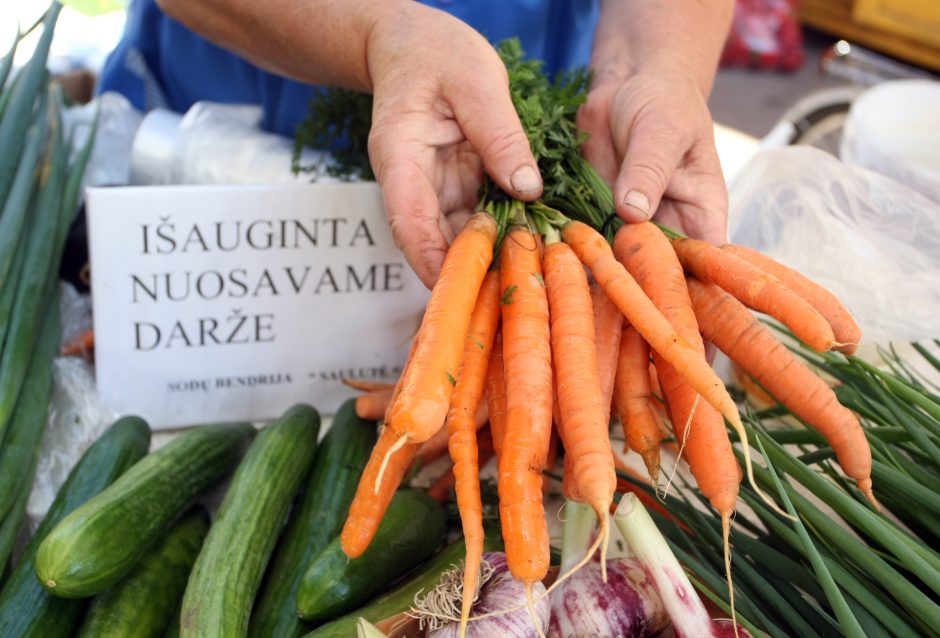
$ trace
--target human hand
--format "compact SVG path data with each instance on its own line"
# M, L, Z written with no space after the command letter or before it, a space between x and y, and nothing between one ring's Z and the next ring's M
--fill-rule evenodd
M500 187L516 199L533 200L541 195L543 185L526 137L510 100L507 71L492 46L473 29L452 16L410 1L384 13L372 29L367 46L367 61L373 88L373 123L368 144L372 167L382 189L393 238L421 280L430 288L436 279L454 231L463 225L475 205L483 167Z
M692 78L678 72L651 70L638 72L626 77L598 78L578 114L578 126L590 135L584 146L584 156L613 187L616 212L624 221L637 222L652 218L687 235L716 244L725 243L727 231L727 191L715 147L711 117L699 86Z

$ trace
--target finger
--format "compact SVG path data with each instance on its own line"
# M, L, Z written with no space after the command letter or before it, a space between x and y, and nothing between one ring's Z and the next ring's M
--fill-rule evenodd
M475 81L452 85L449 100L455 116L471 146L479 155L488 174L502 189L515 198L527 201L535 200L542 194L543 183L527 138L511 101L504 69L500 68L502 75L498 84ZM479 74L490 79L489 75Z
M387 215L393 239L421 281L429 288L433 287L441 268L448 246L441 224L442 218L434 189L422 171L414 164L406 161L387 164L380 181Z
M578 109L576 120L578 129L587 134L587 138L582 147L584 157L595 169L607 183L612 184L617 176L619 166L617 153L610 132L609 114L612 88L602 87L591 91L588 96L587 101Z
M640 121L629 134L629 140L621 167L614 186L614 194L618 214L626 221L638 222L650 219L657 209L661 199L675 171L688 149L688 142L674 128L658 123L644 126Z
M688 163L678 170L672 180L666 193L669 199L662 202L657 211L656 219L692 237L717 245L726 242L728 209L727 190L716 151L710 142L704 141L693 146L688 155Z

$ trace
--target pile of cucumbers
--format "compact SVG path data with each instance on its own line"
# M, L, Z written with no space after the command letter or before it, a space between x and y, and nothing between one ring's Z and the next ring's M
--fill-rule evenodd
M416 592L433 586L442 571L460 562L464 553L462 541L440 550L446 533L444 509L424 492L405 489L396 494L368 552L352 562L343 555L338 538L361 473L376 439L376 424L358 419L351 400L339 409L327 434L318 445L320 415L310 406L298 404L258 432L248 423L209 425L187 431L149 455L150 429L141 419L129 416L116 422L83 456L61 489L50 510L0 590L0 636L11 637L261 637L350 636L360 615L373 622L408 609ZM198 500L230 475L225 495L213 521Z

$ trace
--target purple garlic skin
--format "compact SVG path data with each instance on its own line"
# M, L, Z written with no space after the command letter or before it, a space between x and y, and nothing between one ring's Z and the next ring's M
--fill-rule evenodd
M512 608L523 605L521 609L477 621L468 622L466 638L538 638L538 633L534 627L528 610L525 606L526 600L525 589L523 583L514 579L508 570L505 554L497 551L483 554L483 560L488 562L494 569L493 575L481 589L479 597L471 612L472 617ZM532 586L535 615L544 631L548 626L550 614L550 606L548 598L542 598L547 588L539 581ZM451 622L443 627L428 633L427 638L459 638L459 622Z
M669 625L669 618L651 579L636 560L624 558L607 560L607 584L602 581L600 563L594 560L575 573L551 595L552 609L548 638L638 638L655 636Z

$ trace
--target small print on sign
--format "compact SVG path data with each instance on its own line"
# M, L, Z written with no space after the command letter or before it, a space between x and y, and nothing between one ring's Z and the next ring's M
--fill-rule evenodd
M340 382L344 378L395 381L429 295L393 243L383 211L380 190L372 183L270 186L175 186L90 189L87 194L96 343L97 383L103 402L120 413L138 413L159 429L235 419L262 420L274 417L295 402L307 402L329 415L352 393Z

